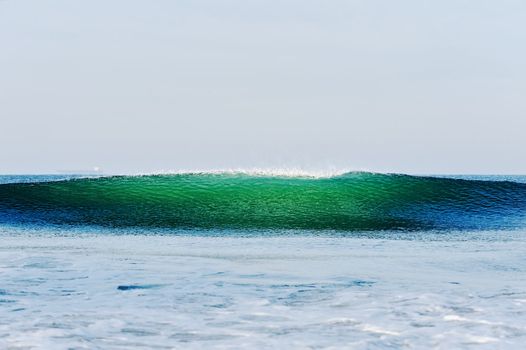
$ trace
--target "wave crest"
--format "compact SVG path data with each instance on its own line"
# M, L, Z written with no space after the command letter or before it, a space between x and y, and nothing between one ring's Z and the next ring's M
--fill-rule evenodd
M504 181L481 181L360 172L344 172L321 176L310 173L233 170L227 171L127 176L117 176L75 179L53 182L6 184L0 185L0 223L9 224L95 225L115 227L204 228L233 229L322 229L352 231L357 230L474 229L511 229L524 226L526 214L526 184Z

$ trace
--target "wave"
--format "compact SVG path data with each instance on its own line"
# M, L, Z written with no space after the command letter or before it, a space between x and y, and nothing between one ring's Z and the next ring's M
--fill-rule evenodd
M62 225L92 225L110 227L138 227L206 229L289 229L357 231L363 230L513 229L526 226L526 184L506 181L488 181L359 172L322 176L310 176L303 174L291 174L247 173L233 171L216 173L187 173L156 175L102 177L31 183L9 183L0 185L0 224Z

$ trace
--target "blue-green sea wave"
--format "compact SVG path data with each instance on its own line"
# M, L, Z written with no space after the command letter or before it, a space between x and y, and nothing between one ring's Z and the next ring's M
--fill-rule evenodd
M43 225L76 225L85 226L202 229L286 229L360 231L375 230L512 229L526 226L526 183L507 181L490 181L358 172L353 172L331 177L283 176L240 173L189 173L165 175L130 176L116 176L24 183L0 183L0 224Z

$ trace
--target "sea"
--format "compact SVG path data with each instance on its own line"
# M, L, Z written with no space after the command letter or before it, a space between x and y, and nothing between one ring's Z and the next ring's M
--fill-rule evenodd
M412 175L359 172L324 174L232 171L228 172L189 172L127 176L21 175L0 175L0 349L521 349L526 343L526 176Z

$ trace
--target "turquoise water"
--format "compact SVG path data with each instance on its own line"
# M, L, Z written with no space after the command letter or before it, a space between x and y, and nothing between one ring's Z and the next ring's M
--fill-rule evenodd
M173 176L119 177L62 181L65 177L2 177L0 195L0 348L25 349L104 349L301 348L364 349L419 348L516 349L526 342L526 231L524 227L524 177L497 177L442 179L357 173L333 178L252 176L246 174ZM222 209L217 203L236 202ZM113 210L123 204L128 211ZM299 223L301 218L307 218L308 225ZM183 207L183 213L169 213ZM194 212L200 220L188 218Z
M268 230L284 229L352 231L458 229L511 229L524 227L526 220L526 183L511 181L494 181L470 179L426 177L392 174L379 174L358 172L329 177L274 176L239 173L204 173L138 176L118 176L23 183L6 183L0 186L0 223L8 224L59 225L158 228Z

